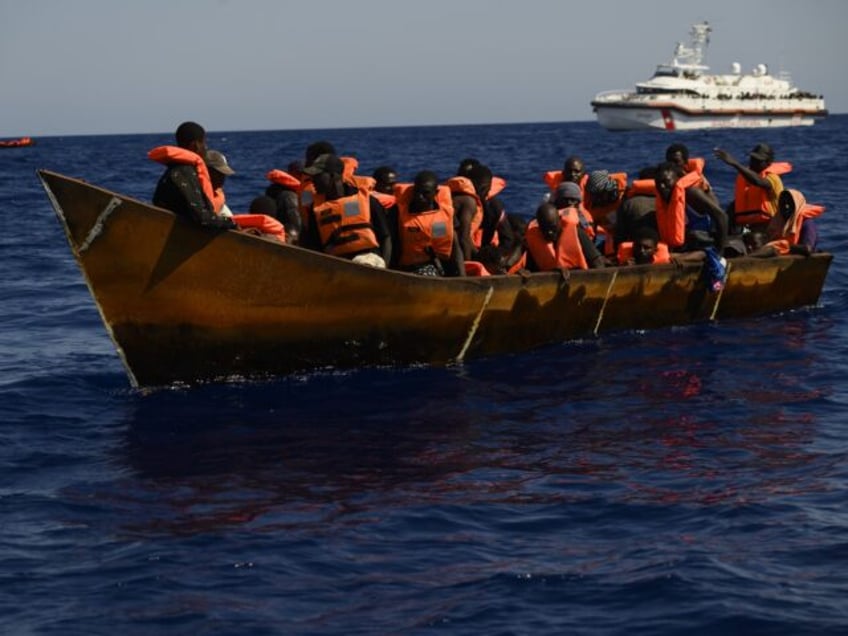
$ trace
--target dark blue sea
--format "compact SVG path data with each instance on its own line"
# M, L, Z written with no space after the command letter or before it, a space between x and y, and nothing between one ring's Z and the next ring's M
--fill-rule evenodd
M238 173L227 181L229 207L241 212L266 187L265 172L302 156L306 144L323 138L359 160L362 173L388 162L406 179L426 167L447 178L463 157L477 156L509 181L503 195L509 211L532 214L545 188L540 176L576 153L590 169L635 170L662 159L666 145L679 140L707 161L707 174L724 204L731 198L734 171L711 157L720 145L744 161L753 145L765 140L796 169L783 180L828 207L819 224L822 248L836 255L818 306L760 318L610 335L447 368L377 368L284 377L261 383L216 384L143 393L133 391L34 171L45 167L149 201L161 168L145 158L150 147L171 142L171 134L39 138L35 147L0 150L0 255L0 633L13 635L280 634L340 635L373 634L847 634L848 630L848 234L846 223L848 116L834 116L813 128L692 133L608 133L593 122L304 131L210 132L209 145L224 152Z

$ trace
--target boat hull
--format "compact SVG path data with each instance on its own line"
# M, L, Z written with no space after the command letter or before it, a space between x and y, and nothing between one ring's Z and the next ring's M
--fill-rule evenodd
M593 107L599 124L608 130L615 131L652 130L679 131L728 128L766 128L800 126L809 126L827 115L826 111L813 113L805 111L775 111L732 109L716 110L702 109L698 110L682 108L672 105L636 106L620 104L604 104L593 102Z
M513 276L442 279L366 267L341 259L239 232L208 230L149 204L49 171L38 172L107 329L125 365L133 387L284 374L322 368L370 365L447 364L473 357L513 352L617 330L648 329L775 312L817 303L830 262L830 255L733 260L724 292L712 293L704 282L700 266L647 266Z

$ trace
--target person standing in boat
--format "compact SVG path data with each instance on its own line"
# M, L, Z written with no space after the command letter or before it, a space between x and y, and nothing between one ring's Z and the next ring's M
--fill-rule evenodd
M604 259L580 224L576 209L570 208L560 211L553 203L543 203L537 208L535 219L528 225L525 235L527 249L526 268L530 271L551 271L559 269L586 269L603 268L605 264Z
M303 246L371 266L384 268L391 261L392 249L392 240L387 226L386 211L377 199L364 187L356 187L344 179L345 163L335 154L324 154L315 159L312 163L304 168L304 174L311 176L315 191L315 202L308 208L308 220L301 242Z
M205 129L199 124L190 121L180 124L175 133L177 146L159 146L148 153L149 158L166 166L165 171L158 181L153 197L154 205L164 208L207 227L226 229L234 229L236 225L230 217L217 214L214 207L214 188L205 160L207 150Z
M462 251L454 226L454 213L450 190L446 185L439 186L437 177L432 171L421 171L416 176L413 184L396 184L394 190L397 208L397 229L395 234L398 238L397 253L397 265L399 269L425 276L464 276L465 269Z
M764 232L769 222L777 211L778 199L784 188L780 175L792 171L792 165L786 162L774 162L774 150L768 144L759 143L750 151L748 167L743 165L724 149L714 148L714 155L720 160L734 168L737 172L735 187L735 198L731 208L731 228L742 230L746 225L751 232Z

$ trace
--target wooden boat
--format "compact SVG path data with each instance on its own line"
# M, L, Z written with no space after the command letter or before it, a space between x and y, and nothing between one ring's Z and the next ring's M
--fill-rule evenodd
M38 172L105 324L128 371L131 384L137 387L244 377L259 377L324 368L368 365L447 364L474 357L513 352L617 330L649 329L772 313L817 303L832 257L823 253L807 258L792 256L767 259L733 258L724 290L712 292L701 273L701 264L626 267L517 276L441 279L367 267L342 259L238 232L207 230L160 208L67 176L44 170Z
M35 144L34 140L30 137L22 137L22 138L7 140L0 140L0 148L12 148L25 147L30 146Z

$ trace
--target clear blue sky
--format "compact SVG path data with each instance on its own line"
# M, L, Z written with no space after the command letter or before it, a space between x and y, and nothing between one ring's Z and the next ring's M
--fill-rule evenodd
M714 26L708 61L714 71L724 71L736 60L747 70L760 62L789 71L800 88L825 95L831 113L848 113L848 35L848 3L843 0L701 0L580 1L558 0L424 0L359 0L0 0L0 85L2 89L0 136L165 132L187 118L199 121L209 130L287 129L461 123L492 123L593 120L589 102L598 91L628 87L649 77L657 63L670 59L676 41L687 40L690 23L706 19Z

